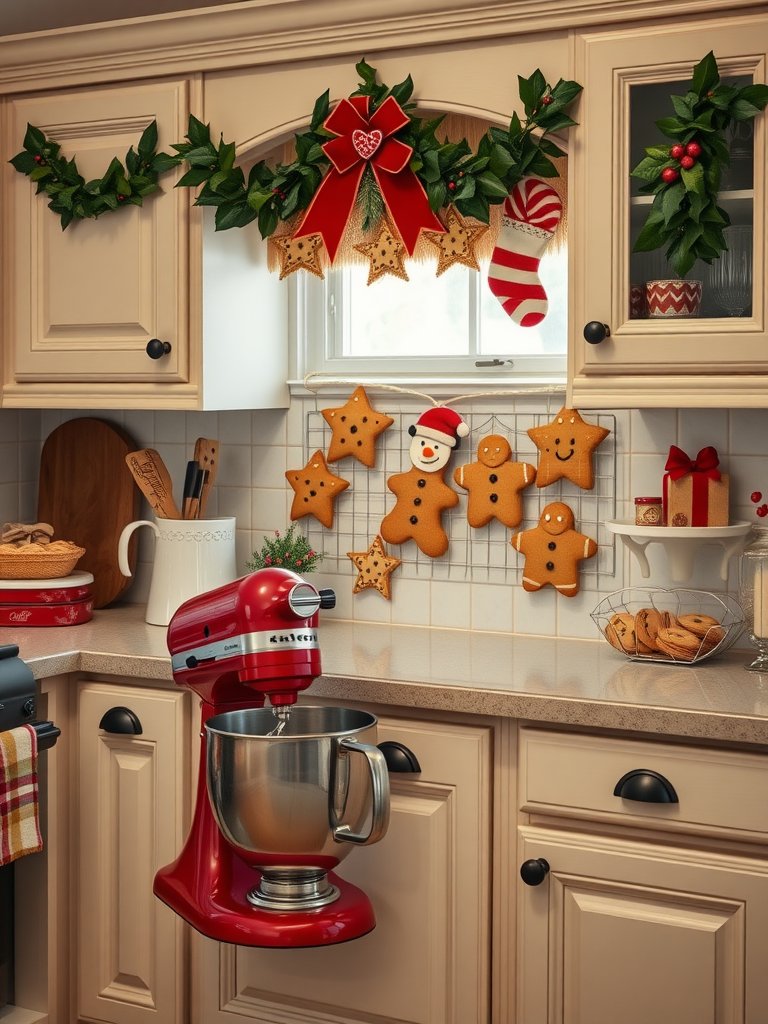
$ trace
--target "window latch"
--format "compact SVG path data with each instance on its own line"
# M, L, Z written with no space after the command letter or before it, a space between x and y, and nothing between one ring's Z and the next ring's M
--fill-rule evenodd
M504 360L496 358L490 360L481 360L475 361L475 367L488 367L501 366L507 364L514 365L513 360Z

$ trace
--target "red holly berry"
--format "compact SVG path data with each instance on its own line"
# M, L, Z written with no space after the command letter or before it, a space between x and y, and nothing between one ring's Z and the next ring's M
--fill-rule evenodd
M756 511L757 515L762 518L768 515L768 504L762 504Z
M686 151L684 146L681 144L676 144L671 147L669 151L669 156L676 160L680 160L684 156Z
M455 181L450 181L447 183L447 187L449 191L455 191L456 187L456 185Z
M758 504L762 499L762 493L759 491L753 491L751 495L751 502Z
M42 156L38 155L34 155L34 161L39 164L42 162Z
M125 200L125 195L119 194L118 193L117 198L118 202L126 201Z
M686 155L681 158L680 163L681 167L685 169L691 169L696 164L696 160L690 155Z
M669 167L671 168L665 168L661 173L661 177L666 183L670 183L675 181L679 178L679 173L676 169Z
M550 105L553 101L553 97L550 95L545 95L542 99L542 104L546 106Z
M701 155L702 149L701 145L695 141L691 141L686 145L685 149L685 153L689 156L697 158Z

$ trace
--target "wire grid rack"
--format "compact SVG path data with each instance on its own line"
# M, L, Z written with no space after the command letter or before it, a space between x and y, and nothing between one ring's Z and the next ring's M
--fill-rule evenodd
M510 442L513 460L538 465L538 451L526 430L548 424L562 406L562 400L543 410L511 412L500 415L476 409L456 408L471 429L449 461L444 480L459 493L459 505L443 513L442 522L450 540L447 553L436 560L421 553L413 540L400 545L387 545L387 550L402 561L397 573L403 578L508 584L520 582L524 560L509 544L513 532L495 520L483 528L470 528L466 516L467 492L453 482L453 470L460 465L475 461L478 442L489 434L500 434ZM377 401L373 403L395 421L377 440L376 466L372 470L350 457L329 465L330 470L350 482L350 487L337 498L333 528L326 529L310 516L301 521L306 536L315 549L324 553L323 571L347 573L351 570L347 552L367 550L380 528L381 521L394 504L395 496L386 488L387 477L410 469L408 427L416 422L421 413ZM599 577L616 575L615 538L603 524L616 518L616 417L609 413L594 413L584 418L612 431L593 452L594 488L587 492L565 480L540 489L534 483L522 492L524 518L517 530L535 527L545 506L554 501L564 501L574 512L576 530L598 541L598 555L579 564L583 589L597 590ZM305 457L317 450L327 451L332 434L320 412L334 403L315 399L315 407L306 410Z

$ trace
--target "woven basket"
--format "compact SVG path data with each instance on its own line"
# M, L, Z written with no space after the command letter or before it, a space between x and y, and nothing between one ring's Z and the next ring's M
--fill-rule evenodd
M0 552L0 579L54 579L68 576L85 552L84 548L72 544L68 551L41 552L37 551L27 552L22 548L17 549L19 554Z

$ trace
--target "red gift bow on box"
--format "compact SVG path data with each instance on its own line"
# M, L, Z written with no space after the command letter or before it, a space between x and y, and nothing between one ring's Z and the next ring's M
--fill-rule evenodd
M719 463L719 457L715 448L711 446L704 447L699 451L695 460L691 460L685 452L675 445L671 445L665 468L672 480L677 480L691 473L696 474L703 474L707 479L721 480L721 474L718 468Z
M333 262L352 211L362 176L367 165L371 167L386 205L408 253L412 255L422 229L444 232L446 228L431 209L423 185L407 165L414 149L392 136L410 122L408 117L391 95L369 116L370 96L353 96L339 102L324 123L324 128L338 136L323 144L322 148L332 165L322 182L293 237L303 237L313 234L321 235L330 260Z

